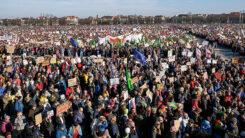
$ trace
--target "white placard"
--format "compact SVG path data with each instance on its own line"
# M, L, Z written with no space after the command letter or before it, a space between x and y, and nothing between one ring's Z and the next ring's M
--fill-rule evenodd
M113 78L115 79L110 79L110 83L112 85L110 86L115 85L119 84L119 78Z

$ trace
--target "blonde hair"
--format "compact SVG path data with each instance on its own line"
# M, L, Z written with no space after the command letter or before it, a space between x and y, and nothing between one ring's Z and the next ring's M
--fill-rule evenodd
M80 127L79 125L75 126L73 124L72 128L73 134L74 134L79 131Z

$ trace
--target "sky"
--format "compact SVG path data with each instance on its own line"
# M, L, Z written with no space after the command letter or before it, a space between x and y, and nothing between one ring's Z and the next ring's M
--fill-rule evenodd
M146 16L153 16L158 15L169 16L173 16L179 14L185 14L190 13L195 14L199 14L224 13L237 12L245 10L245 0L0 0L0 19L7 18L37 17L42 14L52 14L58 17L69 16L73 15L82 18L99 15L99 17L111 15L111 16L120 14L125 15L134 15L134 14Z

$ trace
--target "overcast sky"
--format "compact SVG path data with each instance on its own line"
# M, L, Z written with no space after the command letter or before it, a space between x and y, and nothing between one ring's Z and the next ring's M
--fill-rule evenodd
M172 16L178 14L191 12L192 13L226 13L245 10L245 0L0 0L0 18L6 18L29 17L37 17L41 15L41 13L52 14L58 17L73 15L83 18L86 17L99 15L99 17L106 15L117 15L119 14L130 15L134 14L147 16L152 15L157 15Z

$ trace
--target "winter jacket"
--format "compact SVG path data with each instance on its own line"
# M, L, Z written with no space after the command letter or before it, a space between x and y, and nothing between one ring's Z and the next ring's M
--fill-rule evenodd
M76 121L78 124L82 124L85 118L84 113L81 114L77 111L76 111L73 119L75 123Z
M23 112L24 105L23 105L22 101L18 100L17 100L15 104L15 111L18 112Z
M15 120L14 125L16 130L24 130L26 123L26 117L24 116L20 116L22 117L16 117Z
M8 122L4 121L2 124L1 129L2 133L4 133L4 134L8 132L12 132L14 130L11 122L9 120Z
M73 134L73 129L72 125L69 129L68 136L71 138L73 138L74 132ZM80 124L79 126L78 135L81 136L82 136L82 130Z
M61 138L63 136L67 136L65 137L69 136L67 134L67 130L66 129L62 130L60 129L62 128L58 127L56 133L56 138Z

